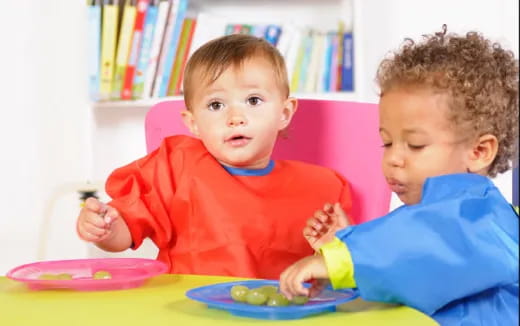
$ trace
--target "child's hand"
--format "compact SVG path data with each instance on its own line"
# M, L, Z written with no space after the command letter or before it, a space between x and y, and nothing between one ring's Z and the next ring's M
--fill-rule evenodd
M348 218L342 209L339 203L333 205L326 203L323 208L323 210L319 210L315 212L314 216L307 221L307 224L303 231L303 235L307 240L311 247L316 251L324 244L333 240L335 233L339 230L349 226Z
M303 295L313 297L319 294L324 288L328 282L328 273L323 255L314 255L302 259L287 268L280 276L280 290L290 301L294 296ZM303 282L311 281L311 287L306 289L303 285Z
M112 223L117 219L120 218L119 212L114 208L105 204L92 197L86 200L84 206L81 210L77 220L77 231L80 238L86 241L95 243L100 242L106 239L110 236Z

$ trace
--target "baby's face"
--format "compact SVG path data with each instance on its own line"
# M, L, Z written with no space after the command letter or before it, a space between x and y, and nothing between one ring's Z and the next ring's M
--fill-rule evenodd
M194 89L190 115L192 119L191 131L202 140L209 152L222 164L233 167L256 169L267 167L279 131L287 126L295 109L296 103L294 99L287 99L282 92L271 64L260 56L246 60L239 68L231 66L224 71L215 82L207 85L201 81Z
M380 134L384 148L383 165L383 172L392 191L396 193L402 202L409 205L419 203L421 199L423 185L426 178L446 174L467 172L468 168L467 161L472 147L453 131L454 127L447 118L448 107L444 96L423 90L396 89L388 92L380 98Z

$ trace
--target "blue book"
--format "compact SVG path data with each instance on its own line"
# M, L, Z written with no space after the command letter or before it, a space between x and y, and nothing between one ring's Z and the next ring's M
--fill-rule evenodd
M322 91L329 92L331 89L331 70L333 62L333 38L335 37L335 33L326 33L326 47L323 64L324 66L324 71L322 76L319 77L323 79L323 89L319 89L318 91Z
M151 47L155 30L156 22L158 15L158 1L151 1L146 13L144 25L143 30L143 37L141 47L139 56L134 77L132 94L134 98L142 98L143 96L146 69L147 69L150 57Z
M274 25L268 25L265 30L264 36L265 40L274 46L276 46L281 33L281 29L280 26Z
M354 53L353 48L354 46L352 33L348 32L343 34L343 54L341 66L341 84L340 91L354 91Z
M88 8L88 56L89 60L88 64L89 76L89 96L91 100L95 101L100 99L99 93L100 77L100 61L101 39L101 1L92 1L92 4Z
M170 77L172 72L173 65L175 60L179 39L184 18L185 18L188 2L188 0L178 0L178 6L176 15L175 20L171 26L173 28L169 44L163 44L163 49L166 53L162 69L162 73L159 77L159 87L157 95L159 97L163 97L167 96L169 84Z

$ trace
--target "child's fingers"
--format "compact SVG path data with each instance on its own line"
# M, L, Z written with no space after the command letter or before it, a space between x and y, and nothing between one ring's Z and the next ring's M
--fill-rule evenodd
M333 205L329 203L325 203L323 209L323 210L326 214L330 215L334 213L334 209Z
M315 230L315 231L319 231L324 228L324 222L323 222L318 218L314 217L307 220L307 227L309 227Z
M337 219L336 222L338 228L344 228L350 225L351 224L347 215L343 210L340 204L336 202L333 208Z
M106 212L104 215L104 222L110 225L111 223L112 225L113 221L120 217L120 215L118 211L114 208L110 206L106 205Z
M104 208L104 204L97 199L93 197L86 198L84 208L94 212L98 213L98 214L102 212Z
M280 292L286 296L290 300L297 295L308 295L309 289L305 288L303 285L304 280L303 280L299 271L295 266L291 266L281 274L280 279Z
M308 239L311 238L315 237L319 234L318 233L315 229L310 226L305 226L303 230L303 236Z
M321 223L327 223L328 219L329 221L329 217L328 215L325 211L321 210L317 210L314 214L314 219Z
M87 223L78 223L77 229L79 237L84 240L90 242L96 242L100 241L108 235L109 231L105 229L99 228L91 224Z
M84 220L83 218L84 224L90 224L98 228L99 228L103 229L107 227L107 224L102 216L98 214L91 212L86 212Z

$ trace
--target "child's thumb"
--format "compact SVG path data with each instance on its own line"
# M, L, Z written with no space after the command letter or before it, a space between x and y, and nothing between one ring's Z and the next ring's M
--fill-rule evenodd
M94 212L99 213L103 212L105 208L104 209L104 204L94 197L90 197L85 200L85 204L84 207Z
M334 208L334 212L337 217L337 224L339 228L344 228L350 225L351 224L347 215L343 210L340 204L341 203L335 203Z

